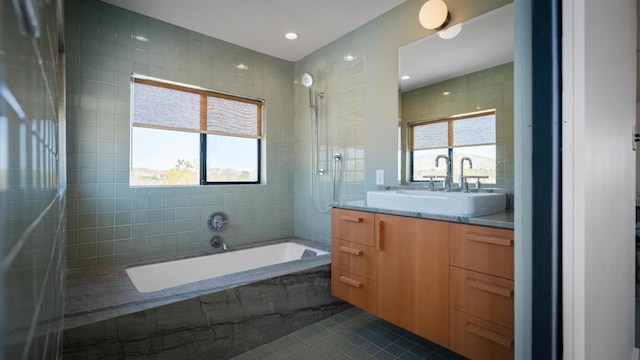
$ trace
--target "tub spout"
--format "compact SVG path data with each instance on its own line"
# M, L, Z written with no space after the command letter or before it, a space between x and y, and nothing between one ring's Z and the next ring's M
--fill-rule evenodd
M227 244L224 241L222 237L218 235L215 235L211 238L210 243L213 248L221 248L223 252L228 250Z

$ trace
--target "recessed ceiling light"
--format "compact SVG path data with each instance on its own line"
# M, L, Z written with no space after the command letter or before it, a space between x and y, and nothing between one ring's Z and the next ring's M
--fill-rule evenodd
M409 75L404 75L399 79L403 80L407 80L411 78Z
M347 54L344 58L345 61L350 62L354 61L355 60L355 56L351 55L352 54Z
M240 70L247 70L248 68L248 66L244 64L240 63L241 64L237 64L235 67Z
M294 40L298 38L298 34L293 32L289 32L285 34L285 38L289 40Z
M451 94L451 92L447 91L446 91L442 93L442 95L447 96Z

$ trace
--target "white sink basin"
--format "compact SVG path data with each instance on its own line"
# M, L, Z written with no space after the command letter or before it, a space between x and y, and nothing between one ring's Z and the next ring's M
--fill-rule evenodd
M506 207L506 196L502 193L475 193L453 192L445 192L418 190L388 190L384 191L367 191L367 206L376 208L455 216L474 217L504 211Z

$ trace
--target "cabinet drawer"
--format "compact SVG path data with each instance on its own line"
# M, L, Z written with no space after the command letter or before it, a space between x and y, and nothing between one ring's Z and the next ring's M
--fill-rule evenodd
M332 237L335 238L370 246L374 246L374 214L372 213L348 210L340 209L333 209L332 214Z
M474 360L506 360L514 359L513 342L513 330L486 321L451 309L450 345L450 349L464 356Z
M375 281L350 273L343 271L337 267L332 267L332 274L331 289L332 295L348 302L367 311L374 313L376 310L376 296Z
M332 264L344 271L371 279L375 281L376 276L375 253L374 254L375 248L368 246L342 240L334 238L332 242Z
M464 312L509 328L513 329L514 325L514 282L506 279L457 268L452 266L450 269L450 304L451 308Z
M451 224L450 230L451 242L450 246L451 265L477 271L514 280L514 257L513 253L514 245L514 234L512 230L492 228L479 226L458 224Z

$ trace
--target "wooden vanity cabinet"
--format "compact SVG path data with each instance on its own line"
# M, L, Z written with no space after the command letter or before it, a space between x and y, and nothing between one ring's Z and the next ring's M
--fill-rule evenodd
M341 209L332 209L332 294L398 326L474 360L492 360L513 359L514 315L513 247L515 242L513 230Z
M332 294L366 310L388 321L444 346L448 346L449 330L449 224L445 222L340 209L334 209L332 215Z
M449 251L449 224L445 222L381 214L375 214L375 236L378 249L377 266L378 306L378 316L414 333L446 347L449 343L449 313L448 309L449 299L449 267L448 263Z

